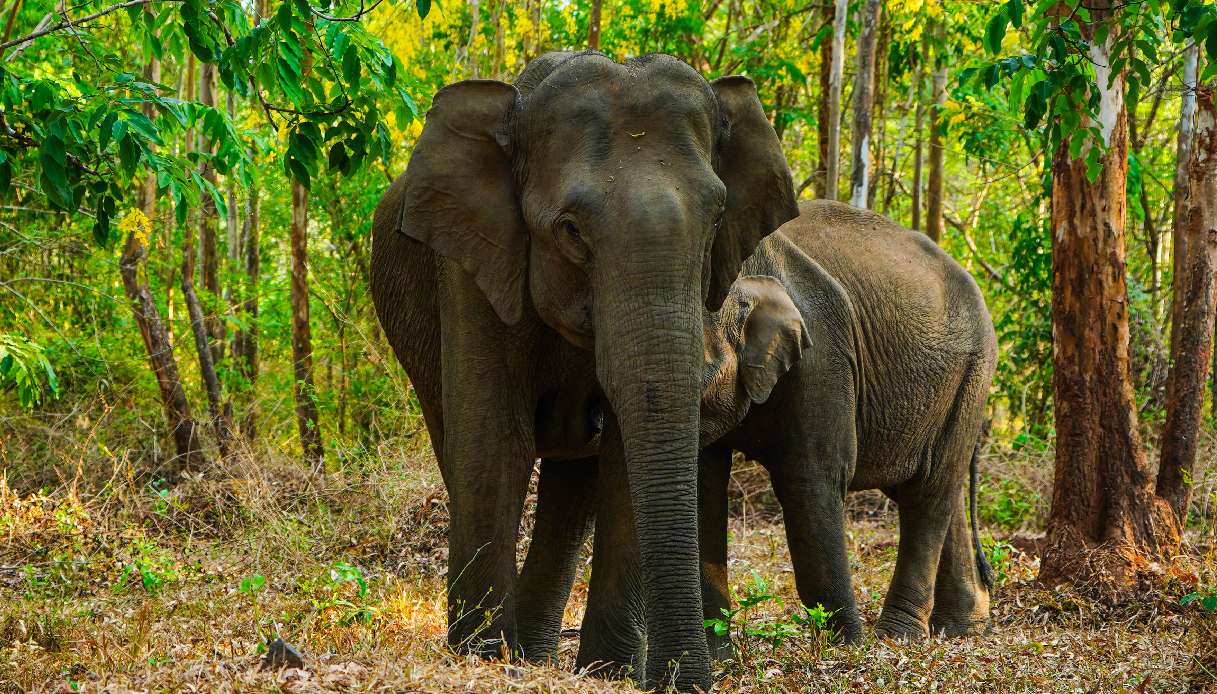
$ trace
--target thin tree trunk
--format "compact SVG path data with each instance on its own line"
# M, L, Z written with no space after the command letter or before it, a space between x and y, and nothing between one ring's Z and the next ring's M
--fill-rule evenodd
M872 137L874 154L870 158L872 165L871 182L868 188L867 201L867 209L875 209L878 194L885 183L890 188L893 184L893 172L885 173L883 167L886 154L886 143L885 110L889 84L889 66L882 49L877 48L874 52L874 65L872 82L874 89L874 97L872 101ZM890 42L890 15L882 13L882 3L880 2L876 24L877 46L888 46Z
M1125 262L1126 186L1128 145L1127 118L1123 103L1124 79L1110 74L1110 49L1101 43L1090 48L1101 93L1098 126L1107 144L1098 181L1092 183L1087 179L1085 157L1071 158L1067 141L1059 145L1053 161L1052 225L1054 373L1053 377L1057 439L1053 494L1040 578L1048 583L1069 582L1115 588L1129 585L1144 562L1169 557L1179 546L1179 533L1169 506L1153 494L1151 476L1141 447L1129 364L1128 299ZM1086 38L1093 36L1094 24L1083 25ZM1103 21L1103 8L1094 10L1097 21Z
M1181 232L1186 216L1188 202L1187 195L1189 188L1189 169L1193 144L1195 137L1195 124L1197 105L1198 46L1194 44L1184 52L1183 87L1181 109L1178 125L1178 133L1174 179L1173 216L1174 220L1172 269L1174 287L1187 287L1186 273L1188 269L1184 260L1187 256L1186 244L1189 236ZM1173 291L1175 299L1171 309L1171 345L1178 342L1177 327L1181 321L1181 305L1178 300L1183 294L1178 291Z
M834 200L838 198L840 148L841 106L845 40L847 25L848 0L836 0L833 21L832 59L830 68L828 102L828 150L826 154L826 175L825 198Z
M479 69L478 50L476 44L476 40L479 29L480 11L479 0L470 0L471 21L471 25L468 42L466 48L467 68L466 73L468 78L476 80L479 76Z
M816 197L822 199L827 197L827 166L830 136L829 120L831 85L832 41L821 40L819 72L819 96L817 110L817 167L813 175ZM825 24L831 24L833 17L832 7L825 6L823 13Z
M260 190L252 186L248 195L242 246L244 254L245 279L240 309L242 314L244 327L237 332L234 347L237 366L246 383L250 397L245 404L245 413L240 422L240 428L246 439L252 439L256 432L256 385L258 377L258 290L260 271L259 226Z
M1197 440L1214 333L1214 267L1217 262L1217 109L1214 105L1212 84L1197 89L1198 115L1194 141L1191 146L1186 188L1178 189L1176 207L1183 213L1176 221L1176 237L1183 241L1184 255L1177 259L1184 270L1185 284L1176 281L1173 300L1177 322L1172 331L1171 366L1167 389L1167 414L1162 436L1161 455L1156 492L1169 503L1181 528L1186 524L1197 449Z
M601 26L601 0L592 0L589 21L588 45L590 49L599 51Z
M132 230L127 237L119 263L125 291L129 300L149 358L149 362L159 388L167 422L174 441L176 453L175 470L203 469L205 462L196 424L183 388L173 353L173 348L148 285L140 280L140 269L146 257L146 248L140 231Z
M228 457L230 429L221 399L222 395L204 315L199 299L194 288L195 262L194 234L190 225L186 225L184 234L183 253L180 287L186 305L197 352L200 370L208 400L208 409L221 457Z
M929 169L927 193L926 233L936 242L940 242L944 230L943 209L945 148L941 131L942 125L941 113L946 101L946 89L947 67L941 55L935 55L932 82L932 104L929 110ZM941 39L943 32L942 23L934 25L934 33Z
M221 288L219 282L219 258L217 232L218 213L215 201L209 193L203 192L200 197L199 212L199 236L203 287L211 296L205 316L205 321L213 364L222 360L224 340L224 324L220 314L224 312L215 310L221 298ZM204 63L199 70L199 102L213 108L216 104L214 85L215 69L213 65ZM215 169L206 158L199 163L199 174L214 187L218 184ZM214 143L207 140L201 131L198 136L198 150L208 155L214 151Z
M866 0L862 13L862 25L857 44L857 72L853 89L852 160L850 205L861 208L867 208L870 183L870 142L872 127L872 110L874 99L875 53L880 7L880 0Z
M304 460L315 472L319 469L322 461L323 451L317 406L313 394L314 389L307 270L308 191L297 181L292 181L292 194L291 251L292 255L291 276L292 334L296 413Z

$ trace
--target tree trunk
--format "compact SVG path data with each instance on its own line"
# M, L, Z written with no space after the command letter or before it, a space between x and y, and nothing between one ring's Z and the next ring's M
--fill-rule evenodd
M476 41L479 29L480 11L479 0L470 0L471 25L468 42L466 49L467 67L466 76L470 79L477 79L479 76L479 52L476 45Z
M1197 88L1198 117L1187 170L1187 187L1177 189L1176 209L1183 211L1175 225L1177 244L1184 249L1182 257L1177 256L1186 283L1175 282L1174 299L1176 323L1172 330L1171 367L1167 389L1167 414L1162 436L1161 455L1156 491L1171 507L1181 528L1186 524L1197 449L1197 441L1214 330L1214 267L1217 262L1217 111L1213 99L1212 83Z
M221 317L222 311L216 311L221 295L221 288L219 282L219 258L217 234L218 213L215 201L209 193L203 192L200 197L199 212L199 234L203 287L210 296L205 314L205 322L213 363L217 363L222 359L224 340L224 324ZM213 108L216 104L214 85L215 69L213 65L204 63L200 66L199 79L199 102ZM214 187L218 184L214 167L206 158L199 162L199 174ZM200 131L198 138L198 149L201 153L210 154L215 150L214 144L206 139Z
M230 428L223 408L221 390L217 374L205 318L199 299L194 288L195 261L194 235L190 226L186 225L184 234L183 255L180 286L187 309L198 357L200 370L208 400L208 409L221 457L228 457Z
M258 350L258 298L260 274L259 222L260 210L260 189L255 186L248 191L247 206L242 233L243 262L246 276L241 296L240 307L244 327L237 331L234 342L234 355L239 371L245 382L249 396L244 405L244 414L240 421L240 430L248 441L256 435L256 385L259 373Z
M151 175L142 185L139 192L139 208L144 218L129 230L119 262L120 275L147 353L151 369L156 379L167 421L174 443L176 455L172 469L178 471L204 468L205 461L196 424L179 375L172 343L148 284L139 276L147 254L147 241L153 235L152 221L156 219L156 179ZM160 78L160 65L153 59L145 70L145 78L156 83ZM152 104L144 104L145 116L151 116Z
M1174 288L1187 287L1186 243L1189 239L1187 234L1181 232L1188 211L1189 170L1194 139L1197 101L1198 46L1194 44L1184 52L1183 89L1178 131L1176 162L1174 177L1173 217L1174 223L1172 268ZM1176 289L1171 309L1171 345L1178 343L1177 327L1181 322L1181 304L1179 300L1184 293Z
M292 255L291 278L292 334L296 413L304 460L315 472L320 468L323 454L317 407L314 397L314 389L307 270L308 191L297 181L292 181L292 196L291 251Z
M867 0L861 14L862 25L857 44L857 73L854 86L854 110L852 136L851 205L866 209L868 205L871 174L870 165L870 143L872 127L872 109L874 100L875 54L879 15L881 4L880 0Z
M588 45L591 50L599 50L601 25L601 0L592 0L589 24Z
M835 201L838 197L838 188L840 149L841 104L844 56L847 19L848 0L836 0L833 21L832 55L829 78L828 109L828 149L825 160L825 198Z
M821 41L819 67L819 96L817 108L817 167L813 175L816 197L822 199L827 197L827 166L830 136L829 123L829 100L831 89L832 41ZM831 24L833 17L832 7L825 6L823 10L823 20L825 24Z
M1179 533L1168 505L1153 494L1151 476L1141 447L1129 365L1128 299L1125 264L1126 186L1128 145L1127 119L1123 103L1123 78L1110 76L1110 51L1107 45L1094 45L1089 52L1101 91L1098 127L1108 145L1098 181L1091 183L1086 176L1085 156L1070 158L1067 140L1059 144L1053 161L1052 224L1054 372L1053 377L1057 440L1052 503L1040 578L1047 583L1070 582L1116 589L1128 585L1147 562L1168 557L1179 547ZM1083 25L1088 39L1093 36L1094 24Z
M947 67L941 55L935 55L932 79L932 102L929 112L929 170L927 192L927 205L926 232L936 243L941 241L944 227L943 210L945 148L942 135L942 113L946 100ZM941 39L943 32L942 23L934 25L935 35Z
M176 454L172 469L176 471L204 468L205 461L196 424L183 388L173 351L172 341L146 280L141 281L140 272L146 258L148 241L154 232L152 225L157 216L156 209L157 184L154 176L149 176L140 187L138 205L144 218L129 229L119 261L120 275L148 356L150 366L157 382L168 425L174 442ZM145 78L152 83L160 81L160 66L158 61L152 60L145 69ZM144 116L151 117L154 113L151 103L143 106Z

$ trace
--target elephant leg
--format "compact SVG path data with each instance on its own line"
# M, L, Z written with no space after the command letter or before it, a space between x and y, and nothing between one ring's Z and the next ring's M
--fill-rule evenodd
M802 456L788 458L770 468L773 485L782 508L789 549L800 599L808 608L820 604L833 613L829 623L845 642L854 642L862 636L862 624L853 592L845 529L844 504L846 484L839 476L852 466L829 464L814 470Z
M635 528L626 467L619 432L612 417L606 414L601 446L591 580L589 588L588 602L581 629L581 640L575 667L611 676L620 676L631 673L639 680L646 672L645 608L639 549Z
M536 520L531 543L517 585L516 616L519 644L526 658L536 661L551 661L555 658L565 609L576 573L580 550L592 526L597 477L597 457L567 461L543 460L540 466Z
M469 275L453 267L444 277L440 301L448 308L441 329L444 356L442 389L444 434L442 463L449 495L450 517L447 589L448 601L448 642L455 650L491 656L516 649L514 602L517 539L522 509L535 457L532 424L535 401L529 376L533 349L532 338L503 326Z
M938 491L940 485L919 482L902 485L893 491L899 507L899 538L897 562L876 630L881 636L916 639L925 638L929 633L929 619L934 602L936 574L954 507L949 496Z
M950 637L981 633L987 628L989 619L989 590L982 580L971 526L961 501L953 513L938 566L935 588L933 608L930 622L933 633L943 633Z
M699 540L703 610L706 619L721 619L731 605L728 581L727 502L727 490L730 479L732 449L728 447L710 447L702 451L699 457ZM707 637L711 657L717 660L729 658L733 655L730 635L717 636L712 628L708 628Z

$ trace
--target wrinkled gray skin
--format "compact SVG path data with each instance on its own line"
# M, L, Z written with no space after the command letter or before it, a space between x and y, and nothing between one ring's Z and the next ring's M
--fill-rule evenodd
M766 466L782 508L800 599L835 611L833 625L850 641L862 631L851 585L844 524L845 491L880 488L899 504L900 534L897 564L877 628L885 636L923 637L932 629L954 635L983 630L988 618L988 571L965 513L964 485L975 485L975 451L995 363L996 343L990 317L973 278L924 235L904 229L878 215L832 201L803 202L800 216L766 239L747 262L720 312L706 315L699 479L700 541L705 616L717 618L730 603L727 582L727 492L732 452L737 450ZM588 610L607 602L602 611L638 620L637 580L600 580L594 567ZM538 508L538 527L559 524L545 497ZM619 662L629 662L629 634L638 630L618 629L626 634L614 646ZM709 634L713 655L728 655L730 644ZM598 520L595 554L602 550L601 535L613 530Z
M377 208L373 227L372 294L385 334L416 389L450 498L448 595L450 645L467 651L545 653L555 609L560 616L574 570L574 549L589 528L599 411L572 412L556 429L536 427L570 392L604 394L604 431L599 445L613 453L600 466L596 509L606 527L628 532L646 627L628 635L647 644L642 681L647 687L672 681L682 690L710 684L709 658L702 622L695 489L703 310L718 308L742 263L765 235L798 213L785 160L749 79L730 76L708 84L697 72L669 56L649 56L619 65L598 54L548 54L531 63L514 85L491 81L463 81L438 92L406 173L394 182ZM515 561L519 521L533 460L544 458L541 492L559 526L542 525L537 534L553 547L556 560L533 561L518 579ZM611 633L598 636L594 609L579 662L607 659L595 644L616 642Z

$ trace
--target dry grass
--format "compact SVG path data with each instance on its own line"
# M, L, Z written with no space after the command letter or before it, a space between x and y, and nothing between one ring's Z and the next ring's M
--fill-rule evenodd
M43 495L0 485L0 691L435 691L631 691L630 685L571 673L577 639L563 640L561 668L453 656L444 646L445 494L430 455L416 443L399 446L388 445L329 474L313 476L273 453L248 451L225 468L162 491L120 464L108 475L80 476ZM1037 567L1033 541L1018 540L1000 567L1004 582L994 598L995 633L970 639L932 639L922 643L869 642L849 647L827 645L824 635L803 629L775 647L755 639L740 640L740 656L720 669L717 689L724 691L1177 691L1217 689L1216 617L1177 604L1192 583L1217 586L1217 555L1211 526L1193 533L1188 571L1160 583L1158 589L1117 607L1097 605L1074 593L1045 590L1032 581ZM750 623L784 623L797 602L780 520L763 472L749 465L736 466L732 522L732 579L743 593L754 574L763 576L787 605L768 601L747 618ZM851 548L859 600L865 617L873 625L895 559L894 510L875 495L859 495L852 503ZM1041 462L1028 455L991 454L985 462L991 484L1007 478L1034 490ZM304 670L259 670L261 645L278 633L305 653ZM577 627L586 595L586 569L568 609L567 626ZM987 528L1001 539L1033 534L1035 515L1016 526Z

